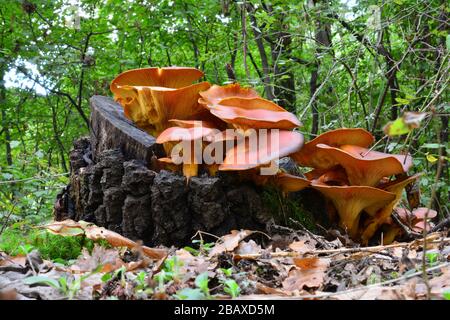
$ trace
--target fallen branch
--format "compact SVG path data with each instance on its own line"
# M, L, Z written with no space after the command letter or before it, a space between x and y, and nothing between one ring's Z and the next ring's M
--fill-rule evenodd
M307 251L302 253L293 251L287 252L276 252L270 253L270 257L296 257L306 255L318 255L323 254L344 253L365 252L369 252L376 253L387 249L399 247L411 247L415 245L419 245L420 246L423 239L417 239L417 240L407 243L404 242L387 245L382 245L370 247L343 248L332 249L316 250ZM267 252L263 253L253 254L245 254L241 255L237 254L233 258L237 260L245 259L252 260L260 258L263 256L267 256ZM450 236L442 239L435 239L440 234L432 234L427 237L427 243L439 243L450 242Z

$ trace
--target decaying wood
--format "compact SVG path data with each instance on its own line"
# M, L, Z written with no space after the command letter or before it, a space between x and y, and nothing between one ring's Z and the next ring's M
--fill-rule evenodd
M149 162L153 155L162 156L163 150L160 145L155 143L155 138L147 134L138 128L129 120L124 115L122 107L110 98L102 96L94 96L90 99L91 111L90 125L91 127L90 141L94 160L98 160L101 153L106 150L111 149L120 149L127 158L141 160Z
M70 154L70 183L58 197L55 206L55 220L69 219L85 220L119 233L133 240L142 240L145 244L184 245L191 243L191 237L199 230L220 236L234 229L264 230L270 215L263 201L260 189L251 183L238 181L235 174L220 174L216 177L202 176L194 177L187 183L185 177L178 174L163 170L159 172L150 166L152 156L162 156L162 150L153 137L137 128L123 115L122 108L110 98L95 96L91 99L91 120L92 131L90 137L77 140Z

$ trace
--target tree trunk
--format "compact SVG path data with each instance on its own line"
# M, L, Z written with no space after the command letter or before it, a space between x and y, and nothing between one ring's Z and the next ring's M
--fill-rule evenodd
M152 165L152 158L163 156L162 147L155 143L155 139L139 129L124 117L121 107L110 99L105 97L95 96L91 99L91 136L74 142L74 148L70 154L70 183L58 197L55 207L55 216L57 220L67 218L90 221L120 233L134 240L143 240L146 244L186 245L198 229L218 235L227 234L230 230L245 228L264 230L265 223L269 220L268 212L257 188L250 183L241 183L234 179L235 175L226 174L215 177L192 177L187 185L183 176L163 170L158 172Z

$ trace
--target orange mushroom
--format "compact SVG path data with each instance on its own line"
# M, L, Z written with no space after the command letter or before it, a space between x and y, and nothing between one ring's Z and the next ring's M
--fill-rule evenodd
M251 141L252 137L245 137L244 141L228 151L225 158L224 163L220 165L219 170L223 171L236 170L246 170L268 164L282 157L287 156L299 150L303 144L303 135L297 132L280 130L267 130L267 136L263 137L261 134L257 134L257 145L252 145Z
M305 174L306 178L314 183L344 186L349 185L348 177L344 169L340 166L336 166L327 170L325 169L315 169L306 173Z
M137 69L124 72L114 79L111 83L110 88L114 95L114 99L123 106L125 115L132 120L140 127L152 134L156 135L169 126L168 119L199 119L199 115L206 113L204 109L198 102L199 92L206 90L211 86L208 82L203 82L196 84L191 84L203 76L202 72L194 68L172 67L167 68L155 68Z
M374 142L374 137L366 130L359 128L343 128L341 129L333 130L322 134L305 144L301 150L291 155L292 159L302 166L311 167L319 169L329 169L337 164L334 160L329 157L327 152L321 149L317 148L317 144L325 144L334 147L339 147L342 145L354 145L362 147L367 147Z
M300 122L295 115L287 111L271 101L261 98L243 98L233 97L221 100L218 104L211 108L210 107L210 112L217 117L230 124L234 127L238 129L246 130L250 128L256 129L263 128L269 129L274 128L289 130L301 126Z
M395 194L395 199L384 207L379 210L378 206L365 208L365 211L372 217L366 222L366 226L361 236L363 243L367 244L370 239L375 233L378 228L391 216L392 212L395 207L399 202L404 188L409 184L413 182L422 175L420 173L403 179L397 180L392 183L386 184L382 189L389 192Z
M345 169L350 183L350 185L375 186L383 177L406 172L411 165L412 161L410 156L392 155L374 151L370 151L367 149L360 147L344 145L339 148L332 147L324 144L317 144L316 147L326 152L331 161L340 165ZM402 158L406 159L406 164L401 161ZM356 152L356 150L360 151L364 150L364 153Z
M301 125L296 116L271 101L259 97L253 89L242 88L237 84L227 85L229 86L220 87L215 85L206 91L200 93L201 97L198 101L207 108L215 116L230 124L235 128L245 130L251 128L255 129L264 128L268 129L273 128L288 130L292 129Z
M189 127L171 127L163 131L156 140L157 143L164 144L164 143L185 142L185 144L181 144L179 149L175 150L179 153L183 152L183 173L187 178L188 182L191 176L197 176L198 172L198 166L202 161L203 141L211 141L218 130L209 127L203 126L201 121L198 122L199 126L194 126L194 123L190 122L181 122L178 120L174 121ZM188 158L186 162L186 158Z
M379 209L387 205L395 199L395 194L390 192L367 186L330 186L323 184L312 184L311 186L320 192L332 202L337 211L340 218L340 224L349 234L353 238L357 237L361 212L365 209L370 207Z
M238 83L235 83L224 86L213 85L207 90L200 93L201 98L198 100L201 104L208 108L212 107L219 103L223 99L232 97L249 98L255 98L259 97L258 93L254 89L250 88L245 88L241 87Z
M280 172L273 176L273 182L282 192L284 194L291 192L296 192L304 189L309 186L311 182L304 178L283 172Z

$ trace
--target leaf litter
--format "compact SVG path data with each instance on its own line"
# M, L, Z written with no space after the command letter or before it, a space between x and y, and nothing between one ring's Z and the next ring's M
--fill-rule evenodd
M299 230L266 235L252 230L233 230L228 234L217 238L216 243L205 243L201 233L196 234L201 238L193 241L197 246L181 248L148 247L113 232L87 223L68 220L41 226L50 232L64 236L84 236L94 240L104 239L110 244L107 248L98 244L90 252L85 248L77 260L64 264L42 260L38 251L14 257L0 251L0 299L199 299L317 299L350 300L407 299L445 299L450 294L450 239L446 233L430 233L426 239L427 246L424 260L423 239L370 247L344 246L345 240L337 236L333 239L315 235ZM423 266L426 270L427 282L423 277Z

